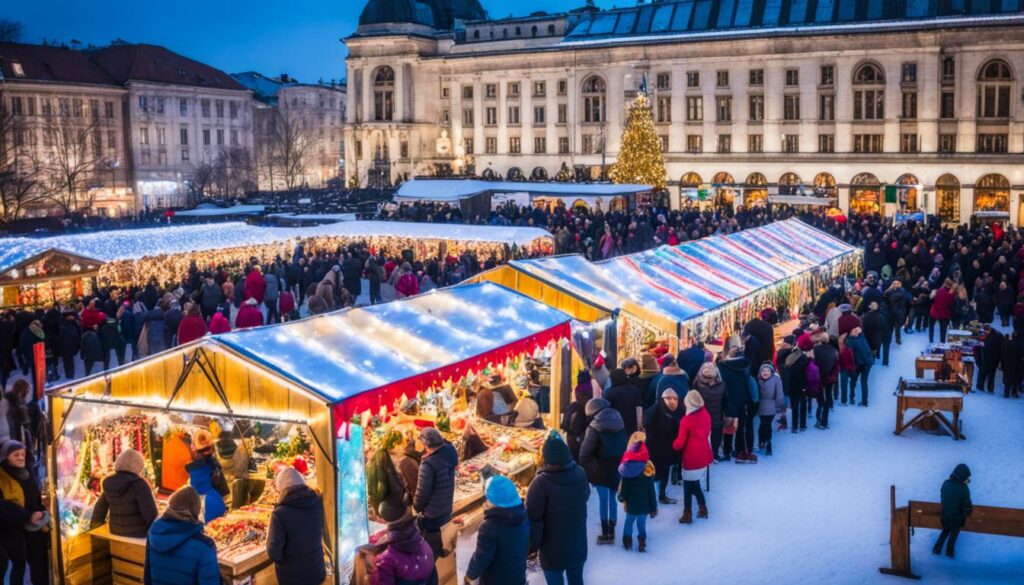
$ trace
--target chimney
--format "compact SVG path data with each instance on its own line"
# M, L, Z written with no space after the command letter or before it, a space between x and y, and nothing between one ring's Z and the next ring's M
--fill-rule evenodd
M287 73L284 73L280 74L280 81L283 83L288 83L289 81L289 77Z

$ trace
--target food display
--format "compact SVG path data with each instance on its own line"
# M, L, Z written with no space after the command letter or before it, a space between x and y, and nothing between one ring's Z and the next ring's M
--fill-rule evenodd
M236 563L247 557L265 550L270 516L274 507L259 504L247 506L234 510L206 525L205 532L217 545L218 558L225 562Z

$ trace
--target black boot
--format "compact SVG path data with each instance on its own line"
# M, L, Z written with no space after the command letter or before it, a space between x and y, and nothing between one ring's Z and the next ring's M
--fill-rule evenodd
M607 544L614 544L616 538L615 534L617 522L615 521L609 521L609 531L607 536L608 540Z
M770 441L766 444L765 451L765 455L767 456L771 456L773 455L772 444Z
M665 505L672 505L677 504L677 500L675 499L670 498L666 496L661 496L659 499L659 503Z
M628 551L632 549L632 537L625 534L622 538L622 544L624 549Z
M941 553L941 544L937 544L933 547L932 551L934 555L940 555Z
M646 537L644 537L640 536L639 538L638 536L638 552L642 553L647 551L646 550Z
M599 545L609 544L610 541L608 536L609 532L609 521L602 521L602 534L598 535L596 543Z

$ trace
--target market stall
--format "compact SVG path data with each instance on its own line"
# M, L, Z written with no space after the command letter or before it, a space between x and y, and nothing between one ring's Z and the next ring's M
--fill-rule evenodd
M815 297L819 288L841 276L859 271L861 251L794 218L725 236L716 236L593 263L576 254L518 261L482 274L474 279L497 282L568 313L581 321L594 322L614 317L618 358L637 356L649 350L676 352L680 344L693 337L704 340L726 334L767 306L775 308L783 320L793 317L804 302Z
M385 441L406 429L434 425L462 448L470 431L481 439L474 454L459 471L460 506L465 508L482 496L480 472L486 467L517 476L530 468L544 431L479 421L474 415L473 401L483 381L499 376L528 394L532 382L543 379L531 372L546 368L550 393L549 425L558 415L570 317L500 286L483 284L438 291L388 304L336 312L286 324L207 337L105 373L69 383L48 392L53 429L50 465L55 560L61 582L75 584L107 579L116 563L130 573L133 555L92 524L92 509L99 495L100 479L110 473L118 453L128 446L139 450L146 459L145 475L156 488L158 502L188 479L181 469L190 456L189 439L202 429L250 454L243 490L232 493L228 514L207 525L207 533L217 542L222 574L231 583L258 582L272 567L264 552L268 518L277 497L269 480L282 465L292 465L323 494L326 515L325 544L334 581L348 573L355 548L368 542L376 530L376 511L368 506L367 467Z
M0 307L49 305L55 302L63 302L90 292L93 288L93 279L97 274L102 262L93 258L59 249L40 250L15 245L0 253Z
M595 211L599 209L604 211L633 209L639 205L654 203L654 190L650 185L597 183L576 183L533 181L494 181L470 179L416 179L403 183L392 199L396 203L411 203L421 201L450 204L461 208L464 214L485 216L491 209L509 201L522 205L530 204L549 208L561 204L568 208L583 206Z

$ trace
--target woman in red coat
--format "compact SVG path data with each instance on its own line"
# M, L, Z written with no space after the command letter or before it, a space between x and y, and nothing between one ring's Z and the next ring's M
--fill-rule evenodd
M684 524L692 523L692 498L696 498L699 505L697 518L708 518L708 512L704 495L699 483L713 459L713 454L710 446L711 418L704 406L703 399L698 391L690 390L684 400L686 414L681 421L678 434L672 445L673 449L682 452L682 476L684 488L684 511L678 522Z
M945 343L946 339L946 335L956 299L956 294L952 291L953 281L947 278L941 287L932 292L932 302L930 310L929 335L929 343L934 342L934 328L936 323L939 323L940 335L940 342Z
M266 281L260 270L259 265L254 265L246 276L244 287L244 294L246 299L251 298L255 299L258 304L263 304L266 287Z
M253 298L248 298L239 311L235 321L235 329L242 329L254 327L258 327L263 325L263 316L258 307L257 300Z
M181 345L203 337L207 332L207 326L201 314L199 306L193 302L186 305L186 314L181 321L177 330L178 344Z
M222 312L215 312L210 321L209 332L212 334L217 334L230 332L231 328L229 320Z

